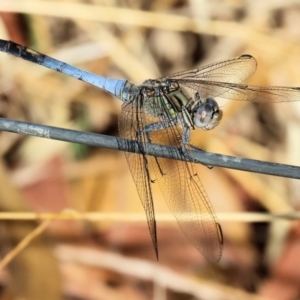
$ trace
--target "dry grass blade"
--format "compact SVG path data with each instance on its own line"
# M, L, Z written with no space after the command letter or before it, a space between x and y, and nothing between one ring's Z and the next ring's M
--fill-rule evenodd
M36 228L19 242L19 244L7 254L5 256L0 262L0 270L3 270L11 261L15 259L17 255L27 247L32 241L43 233L47 228L51 222L52 221L46 220L45 220Z
M181 16L173 16L173 15L142 11L124 8L89 5L74 3L63 3L55 1L49 1L45 2L29 0L25 0L21 2L14 0L0 4L1 11L17 12L46 15L56 17L70 17L70 14L74 18L87 20L128 24L129 25L142 26L169 30L184 31L190 31L198 33L222 36L228 36L240 39L254 46L258 45L268 51L274 52L274 50L285 53L289 56L298 57L300 53L300 47L288 43L284 43L280 40L255 30L249 26L234 22L227 21L211 20L203 20Z
M167 268L143 260L126 258L118 254L114 254L110 252L100 251L89 249L82 247L70 247L66 245L61 245L56 248L56 254L60 260L67 263L70 262L82 264L95 267L99 267L130 276L138 277L140 279L150 281L164 288L180 293L184 293L191 295L197 299L231 299L256 300L267 300L266 298L244 292L240 290L231 288L227 286L218 284L213 284L201 279L195 280L185 277Z
M4 212L0 213L0 220L21 220L25 221L34 220L38 221L41 220L79 220L93 222L98 222L113 221L133 223L138 222L145 222L145 215L142 213L137 213L107 212L103 213L99 212L92 212L82 213L72 210L66 210L60 213L50 213L12 212ZM271 214L267 213L241 212L230 213L222 212L218 212L218 219L223 222L244 222L248 223L259 222L271 222L282 219L283 220L300 220L300 213L296 212ZM158 222L173 223L175 224L175 218L169 213L156 213L156 219ZM199 216L194 216L194 218L198 218Z

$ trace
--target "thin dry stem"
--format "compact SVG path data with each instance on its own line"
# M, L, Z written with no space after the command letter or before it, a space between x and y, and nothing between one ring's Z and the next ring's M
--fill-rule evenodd
M271 52L281 53L298 58L300 53L300 47L291 44L258 31L249 26L236 22L203 20L182 16L137 10L125 8L98 6L74 3L62 3L55 1L37 1L31 0L15 1L11 0L0 3L0 10L3 11L46 15L56 17L69 17L86 20L107 22L112 23L157 28L161 29L179 31L190 31L209 35L226 36L237 38L255 47L257 46L261 49Z
M83 213L76 212L75 210L67 210L60 213L42 213L20 212L4 212L0 213L0 220L48 220L80 220L96 222L103 221L137 222L142 222L146 221L144 213L121 213L116 212L110 213L93 212ZM283 214L274 214L262 213L244 212L234 213L218 212L218 219L223 222L244 222L248 223L253 222L272 222L276 219L300 219L300 213L294 212ZM175 223L175 218L171 214L165 213L156 213L156 220L160 222L166 222Z
M19 244L4 257L0 263L0 271L8 265L17 255L31 243L33 239L34 239L40 235L44 232L51 222L50 220L46 220L43 222L30 233L23 239L21 240Z

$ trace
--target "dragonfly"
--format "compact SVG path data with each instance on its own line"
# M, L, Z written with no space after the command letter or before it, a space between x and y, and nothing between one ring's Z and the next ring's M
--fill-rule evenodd
M139 147L140 153L125 153L131 173L147 218L147 222L153 246L158 261L158 245L155 214L152 190L152 184L158 184L161 190L162 195L184 234L194 247L210 262L218 262L221 258L223 247L223 233L219 222L205 190L195 169L194 163L189 160L188 149L199 149L190 144L190 132L195 129L210 130L214 128L220 123L223 113L215 99L217 97L234 100L266 103L300 101L300 87L292 87L269 86L265 87L252 86L241 83L256 71L257 65L256 59L248 54L187 71L175 73L162 78L145 80L140 86L126 80L108 78L88 72L11 41L0 40L0 51L1 51L65 74L104 90L123 101L119 122L119 132L121 137L125 139L136 140ZM176 149L173 154L177 160L151 156L147 154L147 145L153 143L174 146L167 149Z

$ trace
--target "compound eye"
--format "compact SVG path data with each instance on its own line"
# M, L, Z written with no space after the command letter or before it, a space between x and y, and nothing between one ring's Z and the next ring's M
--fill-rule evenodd
M195 109L194 114L194 119L193 119L195 126L196 126L204 130L208 130L212 129L218 125L220 120L222 119L222 114L223 116L222 110L220 110L218 105L216 101L210 98L205 101L207 102L202 103Z

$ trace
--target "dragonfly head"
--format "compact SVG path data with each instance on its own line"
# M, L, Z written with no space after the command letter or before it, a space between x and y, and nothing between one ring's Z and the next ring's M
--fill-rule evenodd
M210 130L217 126L222 118L223 112L219 108L218 104L215 100L211 98L207 98L204 102L199 101L195 106L192 111L194 125L204 130Z

